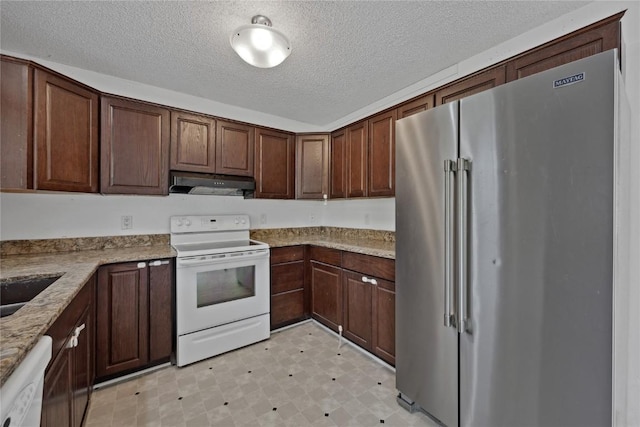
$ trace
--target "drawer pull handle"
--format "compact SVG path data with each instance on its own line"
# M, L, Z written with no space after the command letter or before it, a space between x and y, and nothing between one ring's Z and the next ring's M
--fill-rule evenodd
M375 279L370 279L365 276L362 276L362 282L367 283L369 283L373 285L377 285L377 280Z

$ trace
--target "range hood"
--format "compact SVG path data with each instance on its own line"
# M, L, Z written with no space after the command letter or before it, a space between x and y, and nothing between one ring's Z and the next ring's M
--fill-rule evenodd
M170 193L205 195L243 196L245 198L253 198L255 187L255 179L248 177L221 175L200 173L178 172L171 171Z

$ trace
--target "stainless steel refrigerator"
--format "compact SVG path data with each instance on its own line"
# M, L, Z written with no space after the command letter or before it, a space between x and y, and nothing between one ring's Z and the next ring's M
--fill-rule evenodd
M610 426L612 418L612 322L613 216L615 116L619 69L616 51L609 51L562 66L399 120L396 125L396 378L400 404L410 409L421 409L446 426Z

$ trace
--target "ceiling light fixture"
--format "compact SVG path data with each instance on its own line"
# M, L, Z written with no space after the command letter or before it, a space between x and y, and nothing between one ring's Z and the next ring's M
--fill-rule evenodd
M238 28L234 31L230 38L231 46L242 59L251 65L261 68L269 68L277 66L285 60L291 52L291 45L287 37L279 31L272 28L272 24L268 17L257 15L251 19L251 25L245 25Z

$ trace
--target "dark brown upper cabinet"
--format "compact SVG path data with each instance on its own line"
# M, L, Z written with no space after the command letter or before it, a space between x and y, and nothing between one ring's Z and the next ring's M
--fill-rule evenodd
M185 112L171 111L171 137L170 148L171 146L170 166L172 170L197 172L214 173L216 165L215 161L216 159L215 141L216 135L216 120L206 116L191 114Z
M583 29L545 44L511 60L507 64L507 81L511 81L587 57L620 46L620 22L623 12L603 20Z
M435 92L436 101L436 105L441 105L450 102L487 90L505 83L505 66L502 65L473 75L469 77L455 82Z
M27 62L1 55L0 60L0 133L1 140L0 147L0 187L4 189L26 189L33 188L33 119L32 115L33 85L33 69Z
M296 136L296 199L322 199L326 196L328 199L329 179L329 134L305 134Z
M35 80L34 101L35 106L34 129L34 136L36 148L35 166L36 176L35 189L67 191L98 192L98 94L68 80L36 68L34 76Z
M245 176L254 176L254 130L252 126L218 120L217 125L216 152L216 173L223 174Z
M422 96L409 102L407 102L401 105L396 109L397 119L399 120L429 109L434 107L435 103L435 95L432 93Z
M368 133L369 127L367 121L362 121L347 128L346 133L346 148L347 162L346 185L346 197L365 197L368 195L367 190L367 172L368 158L367 154L368 146Z
M346 197L346 175L347 171L346 140L346 129L342 129L331 133L330 156L330 167L331 171L330 178L330 198L342 198Z
M396 110L391 111L377 115L369 120L368 170L368 197L394 196L395 192L395 132Z
M295 195L295 140L293 134L259 128L255 129L255 162L256 198L287 199L293 199Z
M170 114L168 109L145 103L103 96L101 106L102 123L101 134L101 193L168 195L168 186L170 126Z

